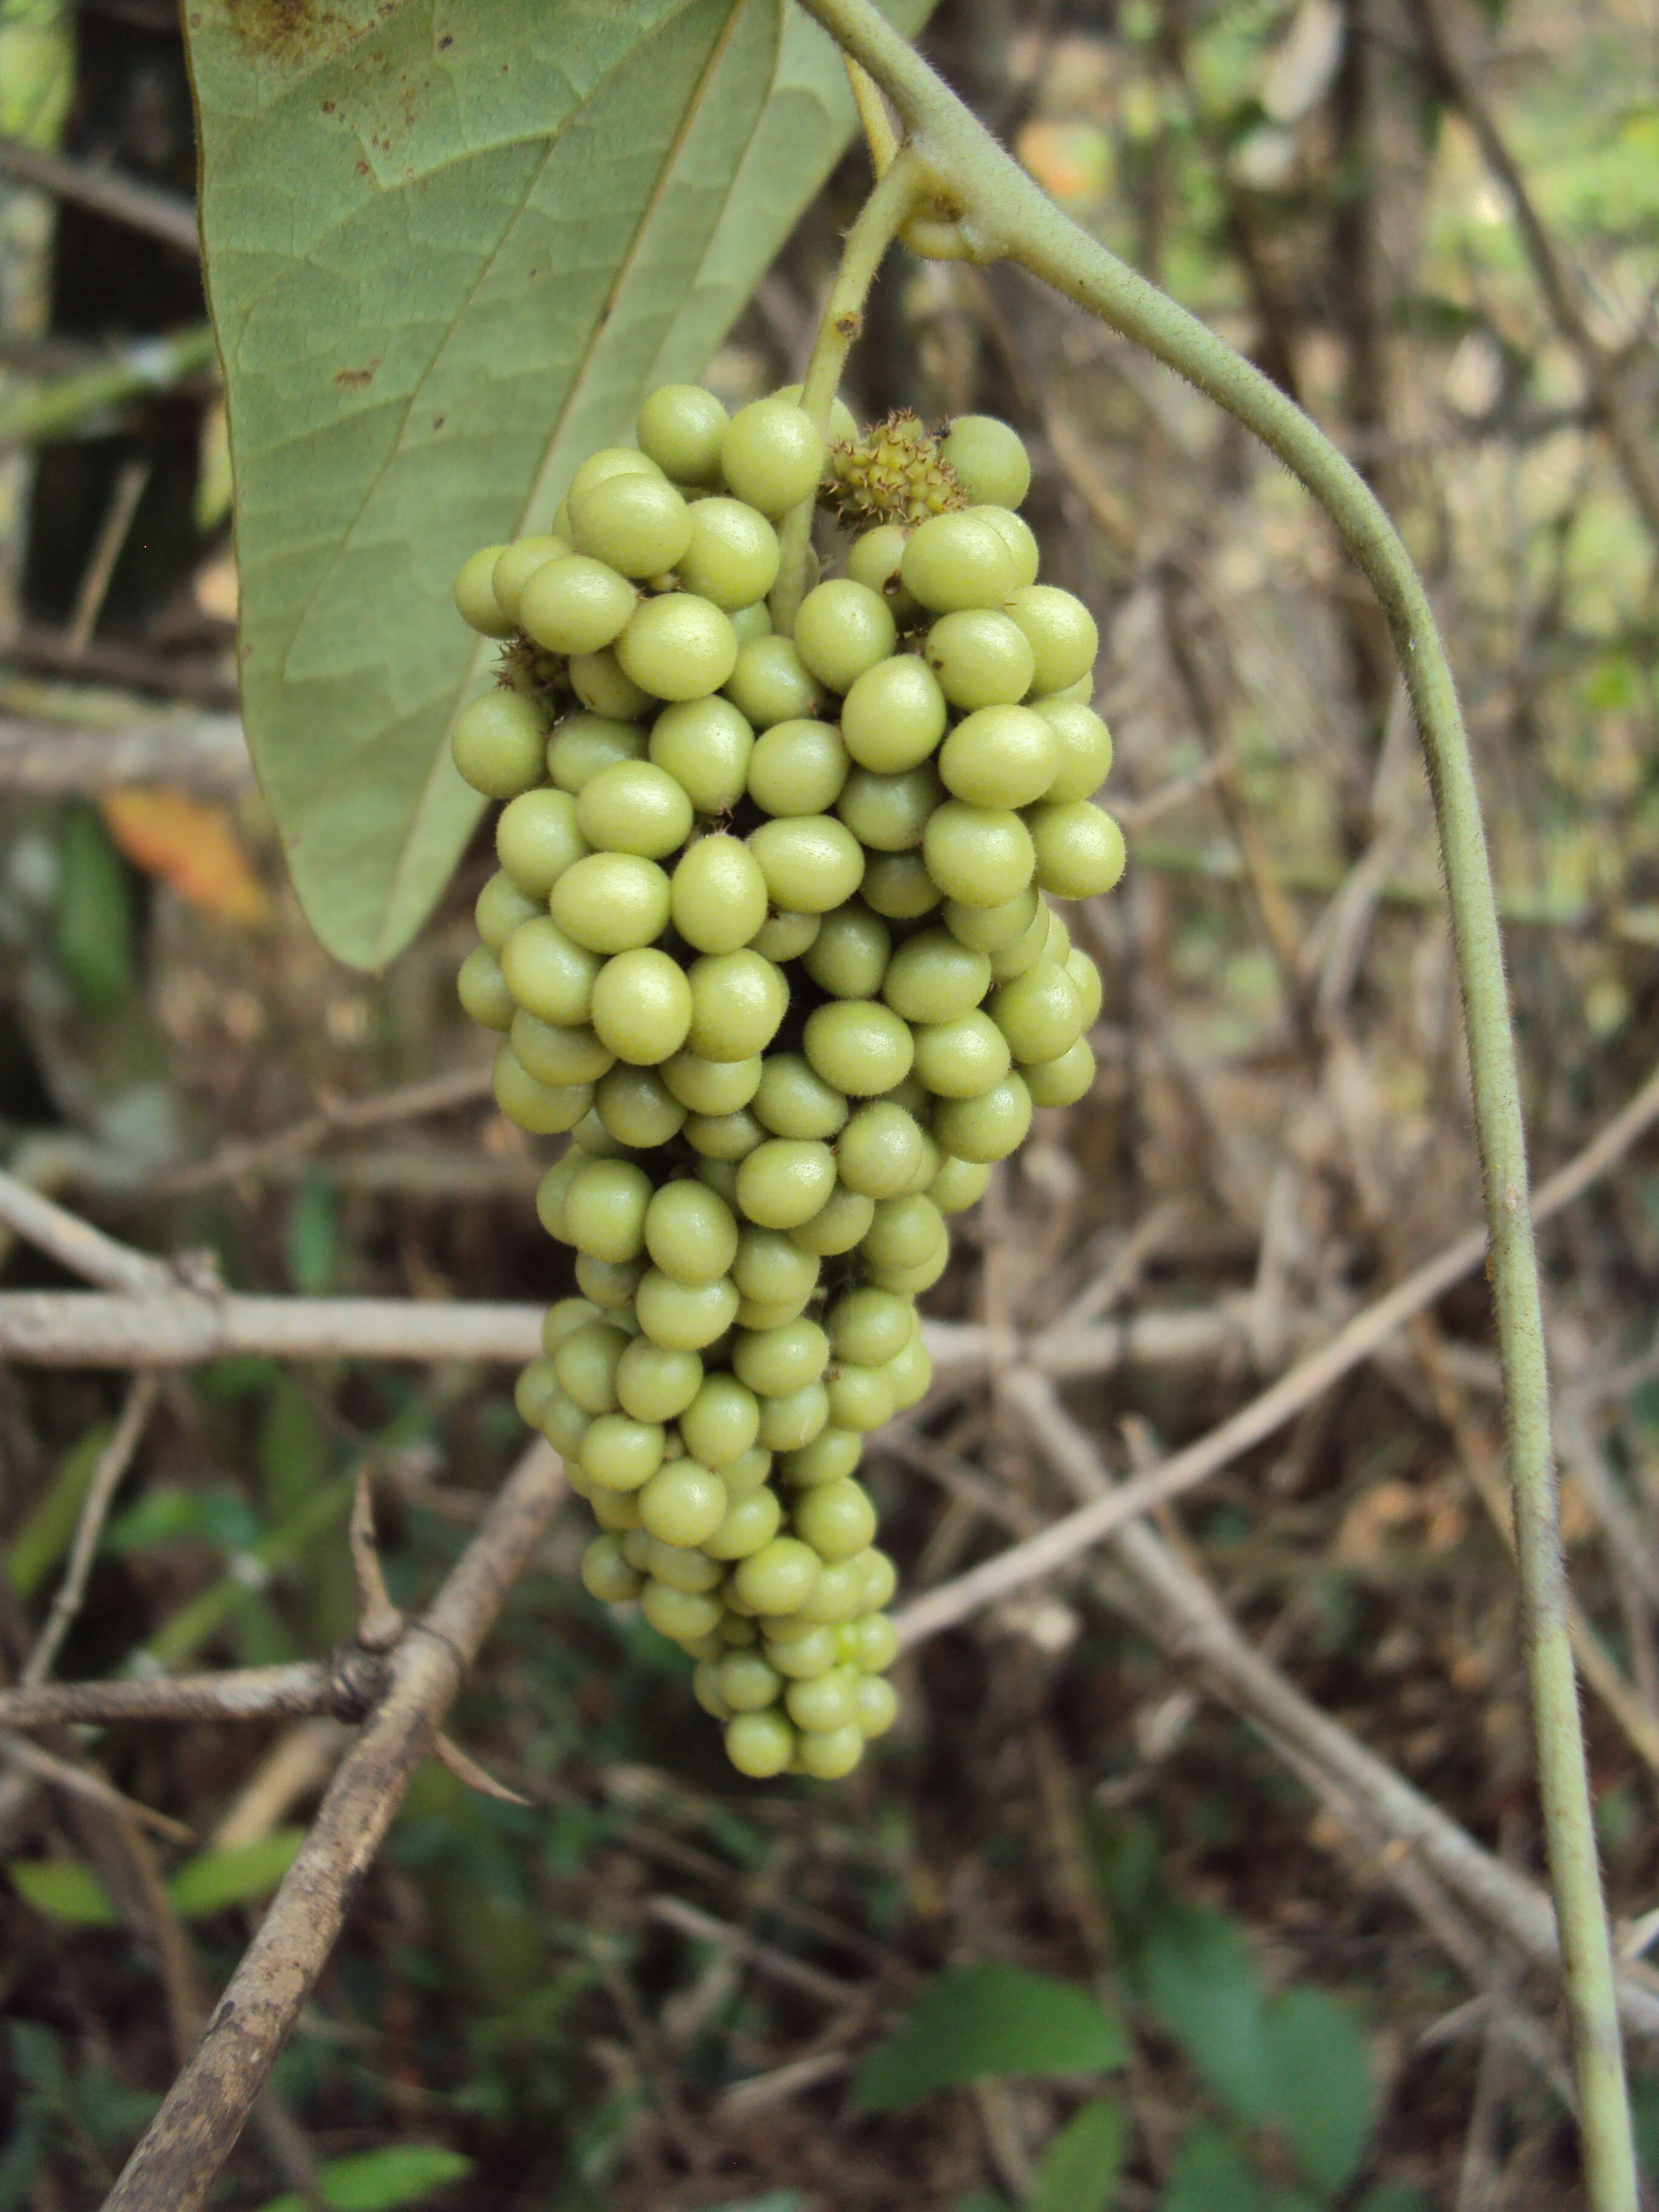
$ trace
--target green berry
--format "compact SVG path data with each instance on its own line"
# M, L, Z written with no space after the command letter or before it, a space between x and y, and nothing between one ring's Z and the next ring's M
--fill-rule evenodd
M663 1543L684 1550L699 1546L720 1526L728 1507L725 1488L718 1475L694 1461L682 1458L659 1468L645 1486L640 1498L641 1527Z
M737 1250L731 1267L732 1276L743 1298L773 1304L803 1304L817 1287L820 1271L816 1257L802 1251L784 1231L747 1224L739 1232Z
M946 700L937 677L924 659L908 653L880 662L856 678L843 702L840 726L850 757L860 765L880 773L899 773L929 757L945 732L947 718Z
M682 591L640 602L617 641L617 657L623 672L644 691L664 701L679 702L701 699L718 691L732 675L739 652L728 616L710 601Z
M1126 860L1122 831L1110 816L1085 800L1040 805L1030 811L1030 832L1035 853L1036 880L1042 890L1065 898L1087 898L1110 890L1121 878Z
M902 525L889 522L863 532L850 547L845 565L848 577L880 594L896 617L914 612L916 603L903 588L901 574L902 554L908 533Z
M836 1148L838 1177L849 1192L863 1194L875 1202L893 1198L908 1189L924 1157L923 1135L913 1116L895 1101L878 1100L861 1107L842 1132Z
M671 918L682 937L698 951L714 955L734 951L750 942L766 922L768 902L767 882L758 863L740 839L723 835L702 838L687 850L673 871L670 884Z
M492 1073L493 1093L498 1108L508 1120L532 1134L547 1135L561 1133L573 1127L586 1112L594 1096L592 1086L586 1083L573 1086L549 1086L539 1082L524 1068L508 1046L503 1043L495 1055Z
M941 895L921 854L913 852L872 854L866 863L860 889L865 905L881 915L894 921L915 921L939 905Z
M574 549L565 536L550 533L535 533L516 540L501 549L490 573L490 588L495 605L509 635L521 627L520 599L524 586L537 571L552 559L568 557Z
M899 1710L897 1695L890 1683L878 1675L865 1674L857 1681L854 1694L856 1723L862 1735L869 1740L884 1735L896 1722Z
M890 854L913 850L921 843L928 820L944 796L939 774L931 762L902 772L884 775L858 767L848 775L836 811L839 817L861 844L872 852Z
M969 714L950 734L939 753L939 769L945 786L957 798L981 808L1016 809L1042 797L1051 781L1058 758L1058 741L1051 725L1037 713L1015 704L989 705Z
M459 716L451 736L451 752L456 769L469 786L488 797L507 801L541 783L544 771L547 719L536 702L515 691L497 689L472 702Z
M952 799L939 806L928 820L922 854L929 876L945 897L969 906L991 907L1013 898L1030 883L1035 867L1032 836L1019 816L1011 810L984 807Z
M1098 647L1098 629L1088 608L1073 594L1054 586L1031 583L1015 590L1005 603L1005 612L1019 628L1030 645L1035 658L1031 688L1041 696L1059 692L1091 674Z
M1016 586L1017 562L1009 544L994 526L969 509L932 516L917 526L906 544L901 570L903 584L921 605L936 613L999 606Z
M581 1161L565 1195L563 1207L564 1235L576 1249L594 1257L620 1262L635 1260L644 1248L645 1214L652 1195L650 1179L638 1165L631 1161L606 1159Z
M815 942L823 918L817 915L781 910L770 915L750 940L751 948L778 964L798 959Z
M574 801L564 792L543 787L521 793L503 808L496 823L495 848L502 866L527 896L545 900L561 875L590 850L577 823Z
M827 1781L842 1780L859 1765L863 1756L864 1735L859 1726L854 1724L830 1730L803 1732L798 1738L794 1760L799 1771L814 1778Z
M946 1022L978 1006L992 981L989 957L962 944L944 928L935 927L921 932L901 945L889 963L881 986L881 995L897 1014L910 1024Z
M653 697L623 670L613 646L589 653L571 655L566 672L572 688L584 708L598 714L629 723L647 716L657 703Z
M865 868L865 856L855 836L839 820L822 813L777 818L763 823L748 839L749 848L762 869L772 902L790 911L823 914L844 903L858 890Z
M653 723L649 740L649 758L676 778L700 815L720 814L735 805L744 794L748 761L754 742L754 732L747 720L727 699L710 697L685 702L666 708Z
M476 946L462 963L457 977L457 993L461 1005L471 1018L488 1029L503 1032L510 1027L516 1005L495 953L485 945Z
M623 1330L611 1322L598 1320L582 1322L562 1339L553 1355L558 1386L586 1416L599 1416L615 1412L619 1403L615 1384L619 1362L630 1340Z
M988 1013L1007 1041L1014 1060L1021 1063L1048 1061L1068 1051L1083 1033L1083 1010L1077 990L1065 968L1043 957L1018 976L999 986L988 1002Z
M737 1771L751 1778L768 1779L787 1772L794 1757L796 1734L785 1716L775 1708L769 1711L740 1711L726 1727L724 1739L727 1757Z
M561 790L577 796L594 775L617 762L641 759L645 751L645 734L630 721L583 709L567 715L555 732L547 747L548 774Z
M852 1669L836 1667L811 1680L791 1683L785 1693L784 1703L790 1717L802 1730L823 1731L842 1729L855 1723L857 1710L855 1693L856 1678Z
M560 654L587 653L610 645L623 631L636 605L636 593L626 578L605 563L580 555L572 555L548 561L537 568L520 592L520 617L522 627L537 643Z
M579 512L587 495L600 483L617 475L636 473L653 477L662 474L656 463L645 454L628 447L601 447L586 458L575 471L561 511L566 523ZM559 526L559 518L556 517L556 526Z
M739 1495L756 1485L745 1481L735 1471L737 1463L751 1452L757 1438L760 1413L757 1396L727 1371L708 1371L692 1401L678 1419L679 1431L687 1451L701 1463L721 1472L731 1495ZM763 1480L767 1462L762 1454L760 1474Z
M912 1267L933 1258L947 1235L944 1218L937 1206L925 1194L914 1193L878 1202L871 1227L859 1249L870 1267L886 1269Z
M630 1340L617 1363L615 1377L616 1394L622 1411L636 1420L656 1422L672 1421L691 1404L705 1377L702 1364L696 1352L659 1346L642 1336Z
M599 1414L586 1429L578 1456L583 1472L598 1489L635 1492L647 1485L662 1465L665 1432L660 1424L637 1421L620 1412Z
M837 1482L849 1476L859 1464L863 1452L860 1435L838 1425L824 1428L808 1445L786 1454L778 1464L781 1479L791 1486L803 1489ZM860 1604L863 1602L860 1587Z
M788 1006L788 986L781 970L758 953L745 948L727 953L703 955L688 970L694 1008L689 1044L693 1054L716 1061L747 1060L769 1046Z
M1095 1056L1086 1039L1081 1037L1066 1052L1053 1060L1025 1066L1022 1072L1036 1106L1062 1107L1076 1103L1087 1095L1093 1084L1096 1069Z
M758 1651L738 1650L720 1662L720 1688L724 1701L734 1714L757 1714L776 1704L782 1694L783 1679Z
M588 845L596 851L619 852L661 860L682 847L692 826L692 805L680 785L667 771L647 760L619 762L601 769L586 781L574 803L576 823Z
M1052 801L1072 801L1090 799L1109 775L1113 757L1112 741L1106 723L1085 703L1046 699L1035 702L1032 708L1048 722L1056 739L1055 766L1045 797Z
M834 1188L836 1175L835 1157L825 1144L817 1141L771 1138L744 1158L738 1171L737 1192L739 1208L748 1220L762 1226L787 1231L810 1221L822 1206Z
M711 1559L734 1562L753 1555L775 1537L781 1525L781 1506L775 1491L763 1486L729 1501L720 1524L702 1540L703 1548Z
M882 991L891 951L891 933L884 921L856 900L825 914L813 942L802 957L802 966L811 980L832 996L845 999L873 999Z
M732 1325L738 1301L735 1288L725 1279L693 1285L682 1283L654 1268L646 1273L636 1292L636 1314L642 1331L654 1342L669 1349L699 1351L715 1341Z
M757 738L749 762L747 778L748 794L769 816L778 817L823 814L834 805L847 779L850 762L839 732L833 725L803 718L774 724Z
M915 1031L915 1072L926 1088L939 1097L955 1100L981 1097L1007 1076L1011 1062L1010 1047L995 1023L984 1012L976 1009L946 1022L921 1025Z
M714 394L699 386L672 383L658 387L642 402L635 428L641 452L670 477L684 484L700 485L714 483L719 472L720 445L728 419L726 409Z
M684 971L668 953L650 947L627 950L607 961L592 985L591 1018L595 1033L612 1056L635 1065L654 1066L666 1060L684 1043L692 1019L692 995Z
M607 1133L629 1149L649 1150L669 1142L679 1132L685 1121L685 1109L666 1089L656 1070L621 1063L611 1069L596 1087L594 1102L600 1123Z
M911 1339L915 1315L910 1302L900 1295L866 1286L844 1291L826 1314L826 1328L835 1356L864 1365L880 1365L896 1356Z
M774 520L815 492L824 462L823 440L803 410L786 398L773 396L743 407L732 418L723 434L720 451L720 471L731 492Z
M631 853L596 852L567 867L554 884L550 902L553 920L571 940L592 951L612 955L650 944L667 924L670 910L669 879L660 866L653 861Z
M738 1330L732 1354L732 1371L758 1397L781 1397L820 1380L830 1358L828 1339L817 1323L802 1317L766 1331Z
M586 1023L591 1009L592 989L602 963L599 956L574 942L544 912L520 923L506 941L500 957L504 984L519 1006L551 1024Z
M1006 506L992 503L980 503L975 510L981 519L994 527L1008 546L1016 564L1016 589L1036 581L1041 556L1036 539L1025 520Z
M791 1613L810 1595L823 1567L819 1557L806 1543L791 1536L778 1536L736 1567L732 1580L733 1591L754 1613L763 1616Z
M992 1163L1010 1156L1030 1131L1032 1106L1030 1094L1018 1073L1010 1073L988 1092L974 1098L942 1100L933 1114L934 1135L944 1150L975 1162Z
M776 580L780 561L779 541L771 523L752 507L738 500L718 497L698 501L690 508L690 542L678 565L682 586L733 615L763 600Z
M734 1113L750 1103L762 1079L764 1063L759 1054L733 1061L711 1061L689 1051L681 1051L662 1065L661 1075L671 1093L690 1111L708 1116Z
M478 933L485 946L500 953L513 932L523 922L544 912L544 902L524 893L505 870L499 869L488 878L475 902L474 916Z
M615 1534L603 1534L591 1542L583 1554L580 1576L588 1593L601 1602L614 1604L623 1603L639 1595L644 1579L623 1558L620 1540Z
M649 1624L660 1633L682 1644L715 1633L722 1619L722 1607L714 1595L680 1591L653 1578L647 1581L641 1595L641 1608ZM754 1719L768 1717L757 1715L745 1717Z
M848 1109L846 1095L823 1080L802 1055L793 1053L769 1054L754 1097L754 1114L768 1133L777 1137L833 1139L848 1119Z
M719 1282L726 1277L736 1255L738 1238L738 1222L723 1200L704 1184L690 1179L668 1182L655 1192L642 1216L642 1240L654 1266L677 1282L695 1285Z
M955 418L941 446L942 457L975 502L992 502L1008 508L1018 507L1029 490L1031 473L1029 458L1017 433L1003 422L988 416L971 414Z
M599 560L628 578L642 579L661 575L674 568L687 549L691 533L690 512L682 495L663 477L635 473L612 477L590 492L574 519L574 537L578 551Z
M947 1213L967 1210L982 1199L989 1180L988 1164L951 1157L943 1158L927 1192L941 1211Z
M791 1239L803 1252L821 1257L836 1255L854 1249L866 1231L873 1212L873 1199L840 1186L832 1190L818 1211L790 1231Z
M830 1421L837 1429L862 1435L880 1428L893 1416L896 1403L896 1390L888 1367L863 1367L849 1362L833 1366L825 1380Z
M724 686L727 696L755 729L763 729L782 720L814 717L821 702L820 690L791 640L767 634L743 643Z
M512 617L504 613L495 599L493 586L493 574L496 560L506 549L499 544L483 547L471 556L456 575L453 592L457 611L470 626L484 635L495 638L510 636L517 626Z
M915 1052L910 1028L890 1007L878 1001L835 1000L816 1009L807 1018L803 1036L805 1055L816 1074L846 1095L866 1097L891 1089L908 1073Z
M954 708L967 711L1021 701L1031 687L1035 667L1033 649L1023 630L1006 613L992 610L970 610L943 615L929 628L926 645L927 660L937 676L945 697Z
M822 582L806 594L797 614L793 635L797 648L808 672L834 692L845 694L858 678L892 655L896 641L896 628L892 612L881 595L848 577Z

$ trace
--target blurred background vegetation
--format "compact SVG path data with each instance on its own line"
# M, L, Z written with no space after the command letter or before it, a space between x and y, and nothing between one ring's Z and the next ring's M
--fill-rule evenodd
M930 1642L901 1671L905 1719L867 1771L836 1787L744 1786L692 1707L678 1655L588 1601L559 1527L492 1642L457 1717L474 1753L532 1802L524 1810L425 1769L218 2201L236 2207L1496 2212L1577 2200L1565 2075L1547 2003L1509 1978L1474 1993L1400 1894L1387 1851L1362 1856L1244 1727L1186 1683L1094 1588L1058 1589ZM943 0L926 39L934 61L1084 223L1249 352L1316 414L1400 520L1430 581L1465 691L1495 848L1540 1172L1576 1152L1651 1072L1659 1042L1659 19L1650 0ZM484 1044L453 1000L486 852L471 854L438 919L386 975L336 966L301 923L227 717L234 703L231 484L186 215L194 175L189 90L167 0L0 0L0 1142L11 1170L158 1251L206 1251L235 1288L546 1300L569 1287L535 1219L536 1148L487 1109ZM1329 531L1275 465L1165 373L1007 273L894 260L854 366L866 412L985 410L1033 445L1046 574L1082 592L1099 617L1126 890L1085 919L1108 994L1094 1094L1039 1133L994 1188L929 1307L1034 1328L1062 1313L1184 1314L1213 1322L1182 1353L1068 1386L1068 1403L1121 1471L1201 1433L1479 1212L1455 998L1425 789L1379 619ZM1466 1287L1182 1509L1159 1516L1254 1644L1516 1866L1536 1867L1516 1614L1503 1534L1494 1364L1478 1284ZM343 1740L334 1723L111 1731L89 1747L128 1796L186 1826L142 1845L161 1881L135 1905L97 1817L0 1749L0 2212L94 2203L172 2073L191 2001L221 1979L275 1882ZM232 1362L163 1381L59 1671L256 1663L325 1650L353 1623L343 1522L356 1472L372 1468L383 1500L388 1571L400 1598L429 1589L520 1447L501 1371ZM1616 1909L1640 1921L1659 1875L1659 1155L1651 1145L1545 1232L1565 1504L1583 1629L1612 1670L1587 1706L1601 1835ZM873 1480L911 1589L943 1578L1069 1500L1000 1404L995 1376L957 1380L875 1448ZM9 1667L43 1617L94 1463L121 1413L119 1378L73 1369L0 1371L0 1647ZM850 155L712 368L739 400L799 372L838 232L864 181ZM8 1289L63 1281L21 1249L0 1253ZM121 733L127 764L104 775L78 732ZM1659 2091L1638 2083L1650 2171L1659 2179ZM69 165L42 191L20 144Z

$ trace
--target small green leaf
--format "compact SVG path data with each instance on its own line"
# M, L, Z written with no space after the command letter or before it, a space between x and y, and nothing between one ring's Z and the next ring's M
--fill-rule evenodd
M939 2087L961 2085L983 2078L1062 2071L1091 2071L1121 2064L1127 2055L1121 2031L1085 1990L1053 1978L1009 1966L987 1965L944 1972L923 1990L896 2031L866 2058L854 2083L854 2100L864 2111L900 2111Z
M1409 2185L1385 2180L1369 2188L1353 2207L1353 2212L1431 2212L1428 2200Z
M88 1012L100 1015L112 1012L131 992L133 981L133 921L126 872L94 808L78 804L65 815L60 845L55 937L57 956L77 997Z
M1351 2014L1322 1990L1293 1987L1267 2006L1265 2026L1268 2073L1268 2115L1285 2136L1307 2179L1323 2190L1336 2193L1351 2179L1360 2162L1371 2124L1373 2094L1367 2046Z
M394 2212L439 2187L466 2178L474 2168L471 2159L441 2145L401 2144L337 2159L325 2165L319 2178L318 2194L330 2212ZM296 2193L287 2193L267 2202L259 2212L306 2212L304 2200Z
M71 1926L117 1926L119 1918L101 1883L92 1869L68 1859L9 1862L7 1874L18 1894L38 1911Z
M1128 2133L1121 2109L1115 2102L1102 2099L1085 2105L1052 2141L1043 2157L1026 2212L1107 2212L1115 2196Z
M196 1917L265 1897L279 1885L303 1840L305 1831L298 1826L283 1827L246 1844L205 1851L185 1862L167 1886L174 1908L185 1917Z
M1159 2212L1265 2212L1260 2182L1218 2130L1201 2125L1188 2136L1176 2157L1159 2203Z
M1160 1908L1148 1927L1136 1964L1145 2000L1180 2045L1198 2072L1238 2117L1254 2124L1265 2117L1270 2100L1270 2086L1261 1996L1255 1968L1239 1930L1224 1914L1208 1907L1170 1900Z

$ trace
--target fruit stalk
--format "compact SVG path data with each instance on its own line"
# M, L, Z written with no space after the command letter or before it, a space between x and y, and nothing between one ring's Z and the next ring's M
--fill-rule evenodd
M800 407L822 436L828 438L831 410L850 348L861 332L864 303L880 264L896 235L926 195L925 172L912 150L901 146L883 170L847 237L836 275L823 307L800 398ZM816 492L795 504L780 526L781 569L770 601L774 629L781 635L790 635L805 592Z
M1170 366L1264 441L1331 517L1374 589L1387 617L1426 755L1464 1003L1475 1127L1483 1172L1536 1766L1564 1966L1585 2178L1591 2212L1636 2212L1638 2187L1609 1941L1569 1635L1539 1277L1529 1206L1524 1128L1494 892L1473 767L1454 681L1425 588L1396 531L1368 486L1310 419L1287 396L1200 322L1069 221L867 0L801 0L804 7L890 98L914 148L952 198L970 212L977 257L1011 258Z

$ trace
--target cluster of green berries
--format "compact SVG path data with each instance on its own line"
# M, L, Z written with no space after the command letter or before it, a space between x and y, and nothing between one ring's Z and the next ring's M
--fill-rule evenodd
M1070 1104L1089 1089L1101 981L1046 902L1109 889L1124 859L1117 826L1089 800L1110 765L1110 737L1089 705L1097 630L1078 599L1038 582L1036 544L1018 514L1030 467L1014 432L970 416L911 455L939 496L907 466L900 514L867 501L840 576L813 586L787 637L769 619L781 517L824 483L825 443L787 391L729 415L708 391L670 385L644 402L633 447L602 449L578 468L552 531L473 555L454 587L463 617L503 645L500 686L462 712L452 743L462 776L503 806L459 994L471 1016L503 1036L494 1073L500 1109L528 1132L571 1135L537 1194L544 1227L575 1250L578 1296L555 1304L516 1400L560 1452L601 1527L582 1568L595 1596L630 1602L696 1658L695 1691L744 1774L844 1776L895 1717L893 1571L858 1470L866 1435L923 1398L931 1379L915 1301L946 1267L949 1214L972 1205L1042 1105ZM836 504L860 439L838 402Z

